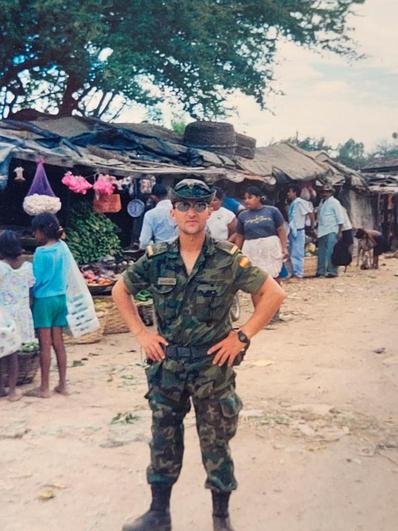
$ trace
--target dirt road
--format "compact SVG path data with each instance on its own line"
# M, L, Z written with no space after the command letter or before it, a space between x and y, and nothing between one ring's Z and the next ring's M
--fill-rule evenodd
M246 361L238 370L238 390L245 404L238 433L232 445L240 487L232 499L232 518L236 531L396 531L398 527L398 326L398 260L386 260L380 271L348 273L335 280L313 279L285 286L290 296L284 308L285 322L262 332L256 337ZM99 344L70 348L70 378L72 394L69 398L55 396L43 402L29 397L13 404L0 400L0 530L8 531L118 531L127 516L140 514L148 505L150 495L144 478L148 459L149 413L144 399L145 381L141 356L133 339L127 335L109 336ZM190 414L186 423L186 451L182 475L173 493L172 508L175 531L211 530L210 492L203 490L204 477L193 419Z

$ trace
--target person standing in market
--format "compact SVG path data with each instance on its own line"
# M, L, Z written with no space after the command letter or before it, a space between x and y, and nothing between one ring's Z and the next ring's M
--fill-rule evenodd
M145 255L128 269L113 289L113 297L121 313L146 354L149 364L146 370L149 389L147 395L152 412L151 461L147 471L147 478L152 490L152 502L149 510L142 516L125 524L122 531L171 531L171 520L169 508L172 487L177 480L181 471L184 447L183 438L183 419L194 403L203 462L207 474L206 487L211 490L213 507L213 526L216 531L232 531L228 510L231 491L237 488L229 442L236 432L242 403L235 390L235 373L232 366L240 362L250 343L251 338L269 322L284 300L286 294L272 278L255 266L230 242L216 242L206 234L206 223L210 215L210 203L214 194L206 183L194 179L185 179L176 185L171 195L173 207L172 216L179 228L179 238L174 242L149 245ZM255 309L248 321L237 331L233 330L228 313L234 296L239 288L252 294ZM131 296L143 288L152 289L159 333L148 331L143 324Z
M264 205L264 198L260 189L256 186L249 186L245 193L245 205L248 209L238 214L237 234L235 242L251 260L254 264L262 269L274 278L278 278L283 264L283 259L288 256L287 239L283 216L279 209L270 205Z
M177 236L177 229L175 223L171 217L171 210L172 206L171 202L167 197L167 188L161 184L155 184L152 190L151 197L156 204L154 208L145 213L142 227L139 239L139 245L141 249L145 249L150 243L155 243L174 240Z
M312 203L301 198L300 195L300 187L297 185L292 185L288 187L287 197L289 204L288 214L289 228L289 252L292 268L292 278L302 279L304 274L305 230L307 216L311 220L311 230L314 226L315 218L313 211Z
M227 240L236 232L237 218L231 211L224 207L222 205L224 194L223 190L217 187L214 187L214 196L211 202L211 213L209 218L207 224L211 237L218 241Z
M335 244L342 236L342 232L344 221L343 209L339 201L333 195L334 189L330 184L325 184L320 191L322 199L318 209L318 255L317 270L316 277L322 277L333 278L337 276L338 272L337 267L332 264L332 256Z

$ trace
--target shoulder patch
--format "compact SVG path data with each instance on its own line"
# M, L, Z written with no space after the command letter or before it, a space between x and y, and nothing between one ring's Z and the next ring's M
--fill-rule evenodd
M167 242L159 242L159 243L148 245L146 249L146 253L149 258L151 258L154 256L165 253L168 249L168 245Z
M231 255L235 255L239 250L238 246L230 242L226 241L220 241L216 242L216 247L221 250Z

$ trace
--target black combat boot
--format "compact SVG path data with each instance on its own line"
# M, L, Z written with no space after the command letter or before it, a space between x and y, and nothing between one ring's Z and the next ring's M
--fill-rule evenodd
M212 491L213 513L213 527L214 531L234 531L231 524L229 516L228 506L229 504L230 492L223 493Z
M152 502L149 510L140 517L134 520L130 520L123 526L122 531L171 531L172 527L169 506L170 506L171 486L167 486L151 485L152 495Z

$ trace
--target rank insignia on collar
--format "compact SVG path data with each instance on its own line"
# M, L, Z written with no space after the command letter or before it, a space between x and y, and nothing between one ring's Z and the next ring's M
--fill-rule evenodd
M242 256L239 261L239 265L240 267L245 268L249 267L251 264L251 263L248 257L244 256Z

